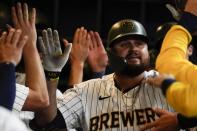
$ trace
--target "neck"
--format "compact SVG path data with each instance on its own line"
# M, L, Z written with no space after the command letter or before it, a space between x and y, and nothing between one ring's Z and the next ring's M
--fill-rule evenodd
M140 84L144 77L144 73L142 73L134 77L129 77L121 74L115 73L114 75L114 79L116 83L117 84L119 89L125 93L125 91L127 91L135 87L136 87L136 85Z

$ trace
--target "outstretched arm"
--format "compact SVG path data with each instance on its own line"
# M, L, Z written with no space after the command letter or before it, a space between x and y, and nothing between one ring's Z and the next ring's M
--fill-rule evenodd
M37 127L46 127L46 126L52 130L49 124L48 126L48 123L51 123L56 118L58 110L57 112L56 93L56 92L58 81L58 74L59 74L66 63L67 61L71 50L72 44L66 43L65 44L65 50L62 54L58 33L55 29L53 33L50 28L46 30L43 30L43 37L39 37L39 44L41 48L42 59L43 61L43 66L45 70L47 78L47 85L49 94L50 104L49 106L42 111L36 112L35 117L32 123L36 123Z
M157 68L159 72L164 73L173 74L178 82L173 83L165 89L166 91L166 97L171 106L177 111L187 116L197 116L197 110L196 112L197 104L194 100L197 99L196 94L197 90L196 85L197 87L197 83L195 78L197 77L197 66L186 60L186 55L188 44L190 43L191 39L191 35L188 31L192 32L194 30L192 29L197 29L196 27L197 23L197 2L194 0L188 0L185 9L186 12L190 13L185 16L183 13L183 17L187 17L188 18L190 16L191 19L183 19L181 17L180 23L182 23L184 27L176 25L177 26L173 26L167 34L162 44L161 52L160 53L157 59L156 64L156 68ZM186 27L187 29L183 28Z
M86 28L85 30L84 27L80 27L82 28L78 28L75 32L73 43L73 44L70 56L71 64L71 68L69 78L68 85L71 86L78 83L82 82L83 76L83 70L85 62L88 56L89 48L88 49L89 45L90 39L89 33L88 35Z
M23 6L22 7L21 3L17 3L17 7L12 7L12 19L14 23L14 27L16 28L20 28L22 31L22 36L27 35L29 39L28 39L27 43L24 48L23 54L25 66L26 78L26 84L29 88L29 93L23 107L23 110L38 110L49 105L49 101L46 83L45 77L40 58L37 50L36 43L37 37L35 25L36 15L36 11L33 7L32 11L32 15L30 17L29 15L28 8L27 4L23 4Z

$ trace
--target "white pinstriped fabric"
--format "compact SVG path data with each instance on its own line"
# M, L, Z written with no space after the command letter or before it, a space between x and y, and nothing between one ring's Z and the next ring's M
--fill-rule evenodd
M105 76L101 79L95 79L87 81L77 85L72 89L68 90L63 94L63 98L58 99L58 107L62 114L65 120L68 130L77 127L83 127L84 131L93 130L117 131L118 130L125 131L129 130L130 131L135 131L139 130L139 127L145 123L152 121L158 118L154 113L152 109L157 107L158 108L165 109L171 111L172 110L167 103L160 89L147 84L142 82L141 84L130 90L127 93L123 94L120 90L115 87L113 78L113 74ZM152 70L148 72L144 72L144 76L145 78L153 76L158 73Z
M120 131L133 130L138 130L141 123L138 122L140 121L138 118L142 117L142 121L145 117L147 122L147 114L150 108L158 107L163 109L172 110L168 105L160 90L149 85L145 84L141 85L141 87L138 86L132 90L123 95L114 85L113 74L102 77L104 79L98 79L87 81L75 86L75 89L69 90L63 94L57 89L57 101L59 110L61 111L64 117L66 122L69 129L77 127L83 127L84 131L88 130L96 130L96 124L94 124L94 119L102 124L98 125L99 130L113 131L122 130ZM16 84L16 97L15 102L13 107L13 111L18 117L24 121L29 131L32 131L29 127L29 120L33 119L34 115L34 112L21 111L25 101L29 92L29 88L22 85ZM140 88L138 96L133 107L133 113L127 113L132 112L130 108L131 108L132 95L139 89ZM128 114L134 118L132 120L126 120L126 125L123 118L123 112ZM155 75L155 71L144 72L145 78ZM109 115L109 120L107 120L107 124L105 125L99 118L107 118ZM113 126L119 123L119 127L114 128L110 128L110 122ZM115 119L116 124L111 122L112 117L113 115L113 119L117 117L119 119ZM94 126L90 129L90 120L92 120ZM111 97L100 100L99 99L100 96L104 97L108 97L108 95ZM140 117L140 111L142 115ZM106 125L109 127L106 129ZM145 114L143 113L145 109ZM127 117L129 119L132 117Z
M29 92L29 88L19 84L16 84L16 97L14 102L13 111L21 111L27 97Z
M19 117L19 119L20 119L24 122L27 127L29 131L31 131L30 127L29 126L29 121L34 118L34 113L29 111L22 111L22 108L24 104L29 92L29 88L24 86L25 85L17 84L16 85L16 96L13 107L13 110L12 110L15 115Z
M13 107L13 113L17 116L24 122L27 127L29 131L32 131L29 126L30 119L31 121L34 117L34 112L28 111L22 111L22 108L29 93L29 88L24 86L25 85L16 84L16 96ZM57 97L61 97L62 95L62 94L58 89L57 91Z

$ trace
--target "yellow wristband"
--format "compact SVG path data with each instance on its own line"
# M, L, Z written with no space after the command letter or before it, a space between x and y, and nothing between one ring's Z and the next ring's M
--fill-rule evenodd
M58 81L59 79L59 77L55 78L49 78L49 81Z

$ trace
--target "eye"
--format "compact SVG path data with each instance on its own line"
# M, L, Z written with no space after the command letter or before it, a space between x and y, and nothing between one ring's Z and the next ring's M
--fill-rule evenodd
M141 47L145 45L145 43L141 41L136 41L135 44L137 47Z
M129 45L129 43L127 42L122 42L118 45L121 47L128 47Z

